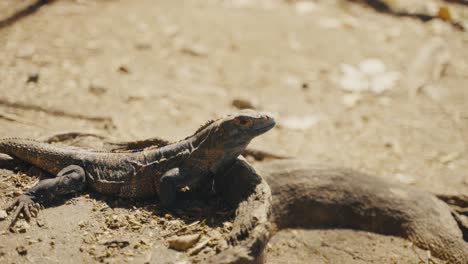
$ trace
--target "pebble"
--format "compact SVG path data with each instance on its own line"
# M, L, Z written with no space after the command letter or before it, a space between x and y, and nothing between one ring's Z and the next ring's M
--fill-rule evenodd
M39 79L39 73L33 73L29 75L28 76L26 83L38 83Z
M170 248L180 251L184 251L190 248L199 241L201 235L197 234L191 234L193 235L178 236L168 239L169 247Z
M342 97L342 102L345 106L345 107L349 108L353 108L354 107L362 100L362 96L359 94L347 94Z
M182 52L193 56L205 56L209 54L209 51L207 47L203 45L199 44L186 44L188 45L184 45L181 50Z
M23 256L27 254L27 249L23 246L17 246L16 248L16 252L17 251L19 255L23 255Z
M34 55L35 51L35 47L31 45L26 45L17 51L16 56L19 58L25 59L30 58Z
M103 85L97 82L91 82L89 86L88 91L93 94L99 96L107 92L107 88Z
M30 226L26 221L22 220L23 221L18 221L17 225L16 225L17 227L17 231L20 233L26 233L27 231L30 227Z
M8 215L5 210L0 210L0 221L1 221L5 220L8 216Z
M236 98L238 99L234 99L231 104L238 109L242 110L243 109L257 109L257 106L256 108L255 103L249 100L240 98Z
M121 65L120 67L119 65L118 71L121 73L125 74L129 74L130 72L130 71L127 66L123 65Z

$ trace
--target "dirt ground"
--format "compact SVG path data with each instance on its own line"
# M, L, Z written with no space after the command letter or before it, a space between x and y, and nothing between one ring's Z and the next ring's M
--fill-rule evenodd
M316 162L351 167L376 176L403 182L436 194L468 194L468 188L468 34L440 20L425 22L413 18L390 16L348 1L319 1L307 2L264 0L151 1L107 0L93 1L77 0L54 2L0 30L0 137L24 137L39 138L65 131L93 132L121 140L140 139L157 136L174 140L187 136L207 120L237 110L234 101L252 104L256 108L274 113L278 121L277 128L252 142L251 147L283 155L298 157ZM167 248L166 238L182 220L146 216L147 203L142 207L110 207L98 197L80 196L62 205L49 207L39 213L38 223L33 222L17 235L6 231L7 221L0 221L0 263L91 263L97 261L116 263L160 263L159 259L185 264L187 255ZM268 245L266 263L442 263L404 239L351 230L285 230L277 234ZM393 73L394 80L384 92L345 90L343 64L353 67L368 59L385 64L385 73ZM34 184L38 179L0 168L0 207L4 208L18 193ZM137 228L131 225L110 228L109 222L118 222L121 217L143 219ZM468 7L461 5L449 5L454 18L468 20ZM1 19L7 18L14 1L6 1L0 8ZM212 230L222 231L227 226L214 226ZM162 227L158 221L171 222Z

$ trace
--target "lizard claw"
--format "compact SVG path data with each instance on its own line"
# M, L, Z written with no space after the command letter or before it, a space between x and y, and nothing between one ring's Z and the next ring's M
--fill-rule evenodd
M12 211L16 206L16 210L13 213L12 222L11 220L10 227L13 227L14 225L17 221L20 214L22 212L25 218L28 222L32 219L31 218L36 216L38 212L38 207L39 207L36 202L35 204L32 197L28 195L24 194L23 194L16 199L7 209L7 211Z

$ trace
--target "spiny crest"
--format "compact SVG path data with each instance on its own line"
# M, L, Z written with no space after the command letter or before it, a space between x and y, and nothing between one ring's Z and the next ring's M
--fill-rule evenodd
M204 129L210 125L217 121L217 120L216 120L213 119L209 120L199 127L194 133L195 134L196 134Z
M111 152L121 153L128 152L138 152L146 150L150 150L160 148L168 145L172 143L171 142L167 140L159 138L149 138L151 139L147 139L138 141L129 142L115 143L108 143Z

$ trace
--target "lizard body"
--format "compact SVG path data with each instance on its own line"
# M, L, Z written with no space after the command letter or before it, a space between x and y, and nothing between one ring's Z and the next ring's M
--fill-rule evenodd
M164 206L172 207L176 200L176 191L187 185L192 189L211 188L214 174L231 165L247 146L253 138L270 130L275 124L275 120L266 114L250 111L245 111L240 113L228 116L206 124L196 131L193 135L174 143L166 143L159 146L123 152L103 151L96 151L66 146L60 146L28 139L11 138L7 139L0 139L0 152L31 164L50 173L57 177L43 180L20 196L12 206L18 206L13 217L13 223L20 212L24 213L28 220L31 216L30 210L35 202L52 199L56 196L80 191L88 187L99 193L113 195L121 197L145 197L158 196Z

